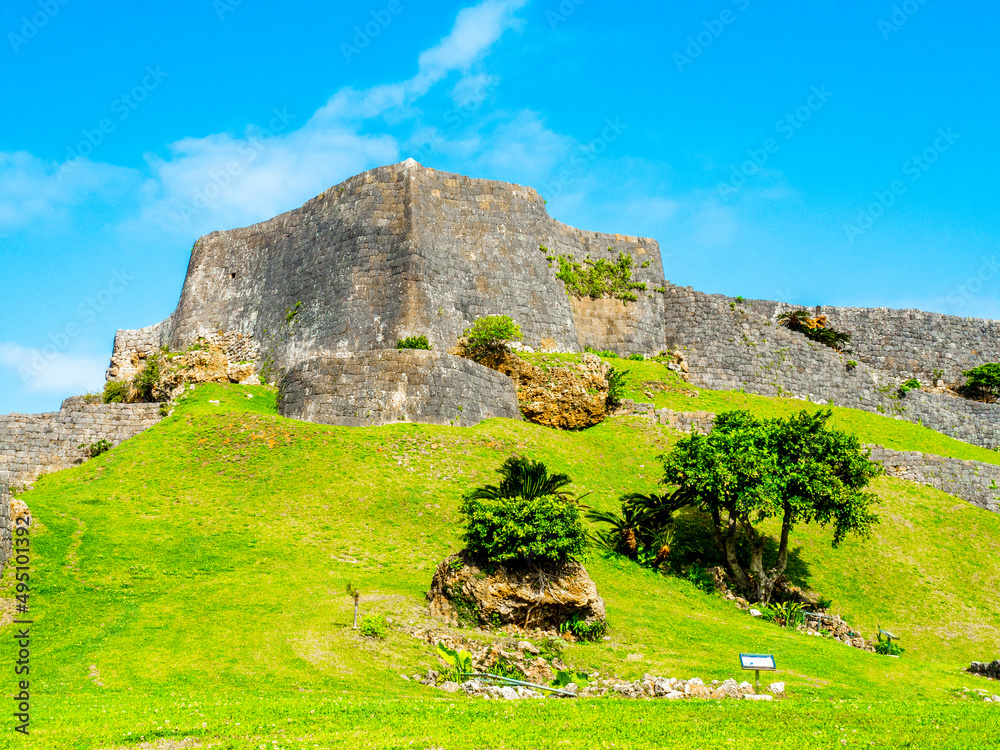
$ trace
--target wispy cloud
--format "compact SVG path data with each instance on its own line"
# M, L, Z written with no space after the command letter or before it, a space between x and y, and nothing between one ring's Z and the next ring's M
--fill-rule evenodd
M15 372L23 383L26 392L34 394L77 394L100 389L103 385L108 362L106 358L90 357L23 347L9 343L0 343L0 367Z

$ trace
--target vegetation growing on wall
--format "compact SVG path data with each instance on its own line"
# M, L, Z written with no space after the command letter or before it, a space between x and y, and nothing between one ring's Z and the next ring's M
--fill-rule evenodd
M784 312L778 318L778 323L793 331L800 332L812 340L816 341L836 350L841 351L851 340L850 334L835 330L827 324L827 318L824 314L813 319L805 309Z
M397 350L411 349L424 350L430 350L431 348L428 339L426 335L419 335L421 336L407 337L399 340L396 346Z
M988 403L994 403L1000 395L1000 363L987 363L963 372L968 379L962 390L968 397Z
M564 282L567 293L577 297L589 297L593 299L612 297L625 303L637 301L637 291L646 291L647 285L643 282L633 281L635 262L630 253L620 252L616 263L605 259L592 260L589 255L579 263L570 255L559 255L557 259L559 263L559 270L555 277ZM608 251L614 251L609 246Z
M521 329L508 315L495 315L478 318L464 333L468 352L472 359L479 361L485 358L498 356L509 350L510 342L524 338Z

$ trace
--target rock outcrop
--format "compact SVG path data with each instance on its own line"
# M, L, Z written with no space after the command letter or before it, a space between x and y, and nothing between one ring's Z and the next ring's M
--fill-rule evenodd
M512 624L524 629L556 629L575 618L587 624L604 622L606 617L604 602L582 564L572 561L557 568L519 571L499 568L488 572L459 552L441 562L436 570L428 596L430 614L453 624L478 624L499 626Z
M508 353L484 363L490 367L509 376L515 383L521 412L526 420L558 429L583 429L603 421L607 415L606 404L609 386L608 376L611 366L594 354L583 354L581 363L562 366L536 366L513 353Z

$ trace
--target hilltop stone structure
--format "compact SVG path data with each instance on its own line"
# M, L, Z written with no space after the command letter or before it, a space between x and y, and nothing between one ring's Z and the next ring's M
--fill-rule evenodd
M548 351L614 350L621 355L672 353L691 386L785 396L815 403L858 408L917 423L981 447L1000 448L1000 404L964 400L940 385L962 383L964 369L1000 360L1000 322L905 310L822 307L810 311L851 336L850 353L840 353L777 324L786 304L702 293L667 282L656 240L579 230L549 218L543 198L532 188L435 171L409 160L354 176L296 209L255 226L208 234L195 244L177 308L165 321L143 329L117 332L107 378L130 381L153 355L201 347L221 356L220 370L235 382L263 381L281 386L279 406L285 416L342 425L379 425L402 421L470 425L489 417L520 418L517 387L502 374L448 353L473 321L485 315L508 314L523 328L525 346ZM0 416L0 548L9 548L9 488L26 486L41 474L86 460L83 446L104 439L115 445L159 420L157 405L102 405L71 398L58 414ZM946 489L985 508L997 511L996 470L988 466L881 450L878 456L892 473ZM626 253L634 260L631 282L642 287L631 300L577 296L558 278L560 259L616 262ZM710 419L697 414L668 417L667 423L689 429L710 429ZM400 338L426 335L433 351L395 351ZM914 377L927 387L899 396L899 384Z

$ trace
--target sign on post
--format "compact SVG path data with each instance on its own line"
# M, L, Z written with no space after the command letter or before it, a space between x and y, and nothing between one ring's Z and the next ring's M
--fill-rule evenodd
M740 653L741 666L743 670L751 670L755 671L755 692L759 692L759 671L776 671L776 666L774 656L765 654L746 654Z

